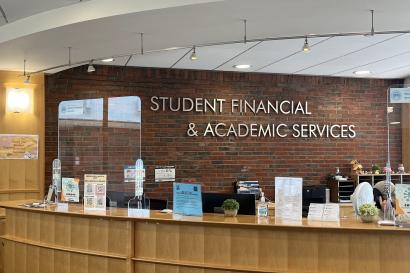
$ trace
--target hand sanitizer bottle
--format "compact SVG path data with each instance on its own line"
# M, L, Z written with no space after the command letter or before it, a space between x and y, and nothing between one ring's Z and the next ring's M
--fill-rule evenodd
M258 204L257 211L257 216L260 217L267 217L268 215L268 205L265 199L264 194L265 193L261 192L261 196Z

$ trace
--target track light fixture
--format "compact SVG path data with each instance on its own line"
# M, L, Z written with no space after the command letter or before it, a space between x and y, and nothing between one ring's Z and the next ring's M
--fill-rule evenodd
M93 60L91 60L88 66L87 71L89 73L95 72L95 67L93 65Z
M196 54L196 46L193 46L191 55L190 56L190 60L193 61L198 59L197 55Z
M370 10L371 14L371 27L370 31L362 32L364 31L356 32L341 32L316 34L283 36L266 37L262 37L250 39L247 38L246 27L246 20L243 20L244 30L244 37L239 40L221 41L197 44L198 45L191 45L150 50L143 50L143 36L140 32L141 40L141 51L131 53L129 52L122 54L115 55L109 57L116 58L128 58L126 65L128 64L131 57L140 54L147 54L177 50L186 50L186 53L169 68L172 68L181 60L191 53L190 58L192 60L197 60L198 58L196 54L196 46L203 48L214 46L231 45L242 43L257 43L273 41L277 41L296 40L305 39L302 51L307 53L311 50L308 42L308 38L325 38L344 37L367 36L385 35L410 34L410 29L396 30L376 31L374 24L374 10ZM69 64L61 64L31 72L30 74L34 74L46 72L52 70L69 67ZM95 61L100 61L108 57L104 57L104 58L92 60L88 59L72 63L72 65L85 65L88 63Z
M302 46L302 51L306 53L310 52L310 47L309 45L307 36L306 35L305 40L303 47Z
M31 75L27 74L25 79L24 82L25 84L29 84L30 82L30 76Z

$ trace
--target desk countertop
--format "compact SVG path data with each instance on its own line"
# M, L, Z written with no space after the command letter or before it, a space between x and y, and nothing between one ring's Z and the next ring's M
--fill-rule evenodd
M165 214L158 211L151 210L144 213L133 210L131 212L124 208L109 208L103 211L85 211L82 205L72 204L65 208L52 205L45 208L28 208L20 205L33 202L33 200L27 200L25 201L10 201L0 202L0 207L5 208L7 218L7 209L26 210L24 211L62 215L69 215L77 217L111 218L117 220L126 220L156 222L170 222L192 224L215 225L228 225L255 228L274 228L317 229L329 229L373 231L383 231L406 232L410 231L410 229L388 226L380 226L376 223L363 223L352 214L342 219L338 222L334 222L308 221L305 217L302 221L294 222L282 221L278 220L273 217L263 218L262 219L255 216L247 215L239 215L235 217L226 217L222 214L217 214L205 213L202 217L186 216L171 214Z

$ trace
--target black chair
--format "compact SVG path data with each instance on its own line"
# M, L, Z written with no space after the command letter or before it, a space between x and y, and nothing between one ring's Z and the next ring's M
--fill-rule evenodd
M168 200L156 199L152 199L146 199L149 200L149 206L150 210L159 210L168 209Z
M168 200L156 199L144 197L146 196L144 195L142 200L142 204L144 208L148 208L151 210L160 210L167 209L168 207ZM128 207L128 201L130 206L131 207L137 207L137 199L131 199L134 198L130 196L126 196L125 198L124 196L124 207Z

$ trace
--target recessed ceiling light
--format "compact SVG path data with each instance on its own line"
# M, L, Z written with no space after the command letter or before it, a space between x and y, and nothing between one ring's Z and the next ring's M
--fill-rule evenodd
M251 65L247 64L237 64L239 65L235 65L232 67L239 69L247 69L251 67Z
M367 75L371 74L371 72L367 70L362 70L358 71L354 71L353 73L356 75Z
M113 62L114 60L114 58L109 58L101 60L103 62Z

